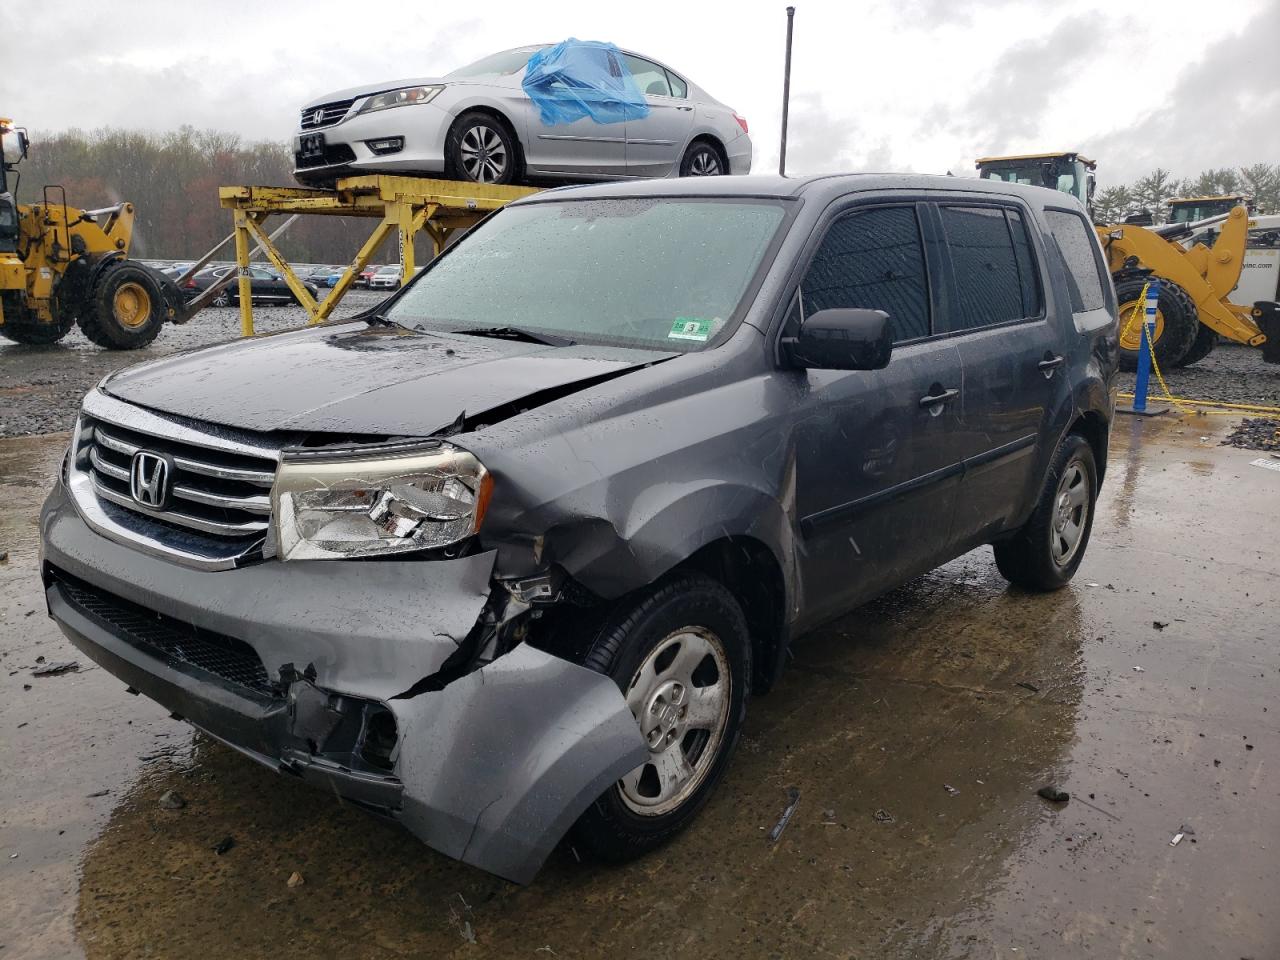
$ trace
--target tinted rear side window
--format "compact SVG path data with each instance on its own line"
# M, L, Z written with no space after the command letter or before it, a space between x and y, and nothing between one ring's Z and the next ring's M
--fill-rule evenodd
M945 206L940 210L957 286L958 303L949 315L946 330L973 329L1020 319L1037 313L1037 309L1028 310L1019 261L1004 209L995 207L973 207ZM1029 258L1029 250L1022 251Z
M1096 251L1097 241L1095 232L1080 215L1065 211L1047 210L1046 215L1053 235L1066 262L1068 282L1073 312L1083 312L1099 309L1104 306L1104 294Z
M866 308L883 310L889 314L896 342L930 335L929 287L917 215L913 206L870 208L836 220L824 238L801 285L805 315L831 308Z
M1025 223L1021 214L1014 210L1005 210L1013 245L1018 269L1024 317L1037 316L1041 310L1040 280Z

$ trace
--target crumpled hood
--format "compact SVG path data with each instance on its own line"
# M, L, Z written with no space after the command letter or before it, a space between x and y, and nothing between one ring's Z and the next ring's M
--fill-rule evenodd
M471 417L534 394L648 365L674 354L589 346L555 347L461 335L435 334L354 322L241 341L156 360L123 370L105 381L102 388L113 397L161 412L259 432L292 431L424 436L449 425L464 411Z

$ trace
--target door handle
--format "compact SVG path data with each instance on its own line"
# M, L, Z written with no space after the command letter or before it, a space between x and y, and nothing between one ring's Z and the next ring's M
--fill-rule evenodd
M684 105L686 106L677 106L676 109L684 111L691 111L693 108L690 106Z
M931 407L948 403L960 395L960 390L956 388L951 388L943 390L939 393L927 395L919 399L919 406L923 408Z
M1044 375L1046 379L1050 379L1054 374L1055 369L1064 364L1065 358L1060 355L1046 355L1045 359L1038 362L1037 367Z

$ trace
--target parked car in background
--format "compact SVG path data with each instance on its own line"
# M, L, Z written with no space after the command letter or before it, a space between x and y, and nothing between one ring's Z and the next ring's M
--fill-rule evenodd
M960 554L989 543L1007 580L1034 591L1068 584L1083 559L1105 470L1119 354L1115 296L1098 239L1078 201L1055 191L965 178L850 175L593 186L540 193L500 209L370 316L156 359L106 377L85 399L64 465L39 519L48 610L75 645L132 688L259 761L398 821L441 852L525 883L568 830L577 849L616 861L652 850L690 824L725 773L750 700L778 680L794 637Z
M752 149L746 120L676 70L648 57L626 51L609 54L608 70L630 72L648 107L648 116L604 125L586 116L568 123L544 124L538 107L521 86L529 58L549 45L531 45L500 52L439 77L369 83L319 96L301 109L299 130L294 138L295 178L307 185L328 185L341 176L365 173L443 174L456 179L503 184L531 180L577 180L741 174L750 173Z
M340 265L317 265L308 271L302 278L307 282L318 286L333 286L327 283L329 277L335 273L339 273L345 268Z
M257 303L271 304L298 303L297 299L284 280L274 272L258 266L250 266L252 299ZM236 270L234 266L222 266L205 268L185 283L188 300ZM228 306L239 302L238 281L233 281L217 293L211 302L211 306ZM305 280L303 284L314 299L318 293L318 286Z
M359 288L368 288L373 277L382 267L381 265L368 265L359 273L353 282L353 286Z
M367 284L370 289L393 289L399 286L402 278L402 266L397 263L380 267L369 279Z

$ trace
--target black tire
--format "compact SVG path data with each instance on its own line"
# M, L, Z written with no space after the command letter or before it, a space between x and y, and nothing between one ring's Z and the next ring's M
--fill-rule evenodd
M210 303L211 306L223 308L231 306L234 299L228 288L222 288L214 297Z
M1162 321L1154 342L1155 359L1161 368L1171 368L1180 364L1191 349L1200 327L1198 311L1192 298L1177 284L1167 280L1161 280L1158 308ZM1138 277L1117 281L1116 289L1120 315L1121 342L1120 365L1123 370L1136 370L1143 318L1143 308L1139 305L1137 317L1133 316L1134 305L1138 303L1147 280ZM1130 347L1125 346L1125 339L1131 339Z
M461 115L452 126L446 140L446 166L449 177L461 181L501 184L509 184L516 181L520 166L519 148L515 137L505 124L491 115L480 111L470 111Z
M668 578L623 604L607 621L588 648L583 660L585 666L613 678L625 695L650 654L661 648L671 649L673 635L692 627L720 639L730 681L723 729L717 741L711 734L702 746L713 754L697 754L691 765L701 780L672 810L650 814L638 813L626 799L620 782L596 799L571 829L571 841L603 860L620 862L652 851L686 827L696 816L725 772L745 717L751 671L750 635L740 605L726 587L700 574L682 573ZM689 756L682 745L693 733L683 733L674 748ZM715 658L708 656L697 669L704 669Z
M1175 365L1181 367L1189 366L1207 357L1216 347L1218 340L1218 333L1201 321L1194 341L1188 353Z
M680 164L680 177L727 175L728 171L724 158L714 145L704 140L696 140L688 147Z
M149 270L140 265L124 261L117 261L104 269L97 279L79 319L81 330L90 341L104 348L130 350L145 347L157 338L166 318L165 302L160 286Z
M0 335L14 342L27 345L49 345L58 342L68 333L75 323L74 315L68 315L55 309L55 320L51 323L40 322L32 311L28 310L18 293L1 293L4 319L3 325L0 325Z
M1021 529L1010 538L992 544L998 569L1010 583L1028 590L1044 592L1060 589L1073 577L1087 549L1098 493L1097 465L1092 448L1085 438L1075 433L1069 433L1060 444L1053 458L1034 511ZM1080 535L1070 555L1060 559L1055 556L1055 540L1058 536L1059 504L1064 478L1077 465L1082 475L1085 499L1079 515Z

